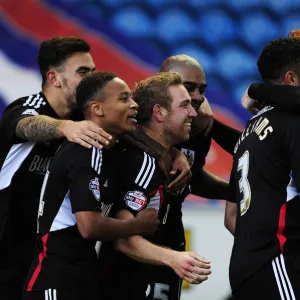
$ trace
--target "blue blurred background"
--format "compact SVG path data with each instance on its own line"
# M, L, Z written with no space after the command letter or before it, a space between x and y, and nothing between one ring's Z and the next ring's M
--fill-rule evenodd
M134 83L158 71L162 61L170 55L183 53L195 57L203 66L206 72L208 85L207 94L216 118L234 127L241 129L250 115L240 106L240 98L250 83L260 80L256 66L256 61L264 44L275 38L286 37L289 31L300 27L300 0L108 0L0 0L0 116L7 104L19 97L39 92L41 81L36 62L36 57L40 42L56 35L75 35L86 39L92 47L92 54L98 70L114 71L132 87ZM213 276L199 287L184 290L183 299L198 299L221 300L229 293L228 266L232 243L232 238L223 227L223 206L221 201L209 201L190 195L184 210L184 222L188 232L190 248L213 260ZM228 178L232 162L232 158L213 142L206 163L206 168L224 178ZM189 209L196 206L200 201L199 209Z
M255 63L264 44L272 39L286 36L291 29L300 28L300 0L294 0L134 0L46 0L42 1L32 0L0 0L0 63L1 67L0 94L0 115L6 105L18 97L34 93L40 90L40 79L36 62L36 56L40 42L55 35L76 35L84 38L92 45L92 53L98 69L115 71L133 87L134 83L158 71L162 61L170 55L184 53L195 57L203 66L206 72L208 85L207 96L213 108L216 118L236 128L241 128L250 115L240 106L240 99L249 83L260 80ZM207 162L208 169L224 178L228 177L231 162L231 158L213 143Z

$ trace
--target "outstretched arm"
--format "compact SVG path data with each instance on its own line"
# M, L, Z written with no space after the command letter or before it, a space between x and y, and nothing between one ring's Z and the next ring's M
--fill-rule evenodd
M170 267L183 279L192 284L198 284L208 279L208 275L211 273L210 268L210 262L204 258L195 253L189 252L180 252L155 245L146 240L140 236L133 236L126 239L117 240L115 243L116 248L121 252L134 259L146 263L160 265L166 265ZM118 217L122 219L129 219L134 217L129 211L123 210L118 213Z
M207 198L212 199L227 199L229 190L228 187L228 182L217 176L202 168L200 171L195 174L193 174L191 185L191 192L196 195Z
M20 120L16 127L16 136L22 139L37 142L47 142L52 140L66 137L70 141L81 145L88 148L92 146L103 148L97 141L98 141L102 144L108 144L111 137L110 135L97 125L89 121L74 122L70 120L59 120L43 115L39 115L37 116L27 117Z
M215 119L213 125L211 132L211 136L224 150L233 155L235 146L241 134L241 132L240 131L226 125L222 123Z

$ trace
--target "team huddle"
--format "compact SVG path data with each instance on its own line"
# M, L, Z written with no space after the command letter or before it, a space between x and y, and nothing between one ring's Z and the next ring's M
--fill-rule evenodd
M126 299L131 300L154 299L180 300L182 280L197 285L208 279L211 273L210 261L197 253L185 251L184 227L182 221L182 204L189 193L212 199L226 199L225 226L235 236L229 271L230 282L234 299L242 300L253 299L300 299L300 223L299 219L300 151L297 124L300 120L300 39L290 34L290 37L272 41L264 47L256 64L264 83L251 85L243 98L243 106L254 114L242 133L215 120L205 95L207 84L204 70L197 60L185 54L168 57L163 63L158 74L140 81L132 91L123 79L109 71L97 72L87 42L77 37L55 37L41 44L37 60L42 78L42 92L13 101L6 109L0 121L1 150L0 155L0 254L0 297L4 300L41 300ZM230 183L205 170L205 161L212 138L234 158Z

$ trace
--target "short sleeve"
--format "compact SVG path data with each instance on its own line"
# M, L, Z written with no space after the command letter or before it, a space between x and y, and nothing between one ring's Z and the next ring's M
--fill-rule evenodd
M42 109L47 103L41 95L37 94L38 95L33 95L28 97L19 99L10 104L5 110L1 118L0 125L1 130L1 134L5 136L9 139L14 139L17 143L26 142L16 137L15 133L16 127L19 121L24 118L29 117L35 116L39 115Z
M116 201L115 206L117 211L124 209L129 210L134 216L143 209L146 208L150 198L149 191L149 187L156 167L154 158L141 151L124 150L119 157L118 175L113 179L113 185L117 191L116 194Z
M70 158L68 161L66 169L70 187L70 199L73 213L81 211L90 211L101 212L101 202L100 177L102 161L102 151L94 147L90 150L79 145L74 144L70 149Z

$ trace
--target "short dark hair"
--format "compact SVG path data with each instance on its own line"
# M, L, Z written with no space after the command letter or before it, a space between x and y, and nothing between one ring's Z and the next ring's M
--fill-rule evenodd
M281 79L288 70L294 71L298 74L300 74L300 39L296 38L281 38L272 41L264 47L259 58L257 62L258 69L262 78L266 82L272 83Z
M102 92L107 83L114 79L114 78L118 77L115 73L107 72L95 72L95 73L85 76L80 82L77 88L76 93L76 104L77 108L83 111L91 100L96 96Z
M181 76L175 72L161 72L156 75L143 80L137 84L133 92L132 98L139 106L138 112L137 119L140 124L150 121L152 114L154 106L158 104L165 108L169 110L171 105L171 98L168 89L170 86L177 85L182 85L183 83Z
M42 77L42 86L44 86L46 79L46 74L51 67L57 68L61 66L64 62L76 52L89 52L91 48L89 44L81 38L73 36L67 37L54 37L41 43L37 58L37 62L39 66Z

